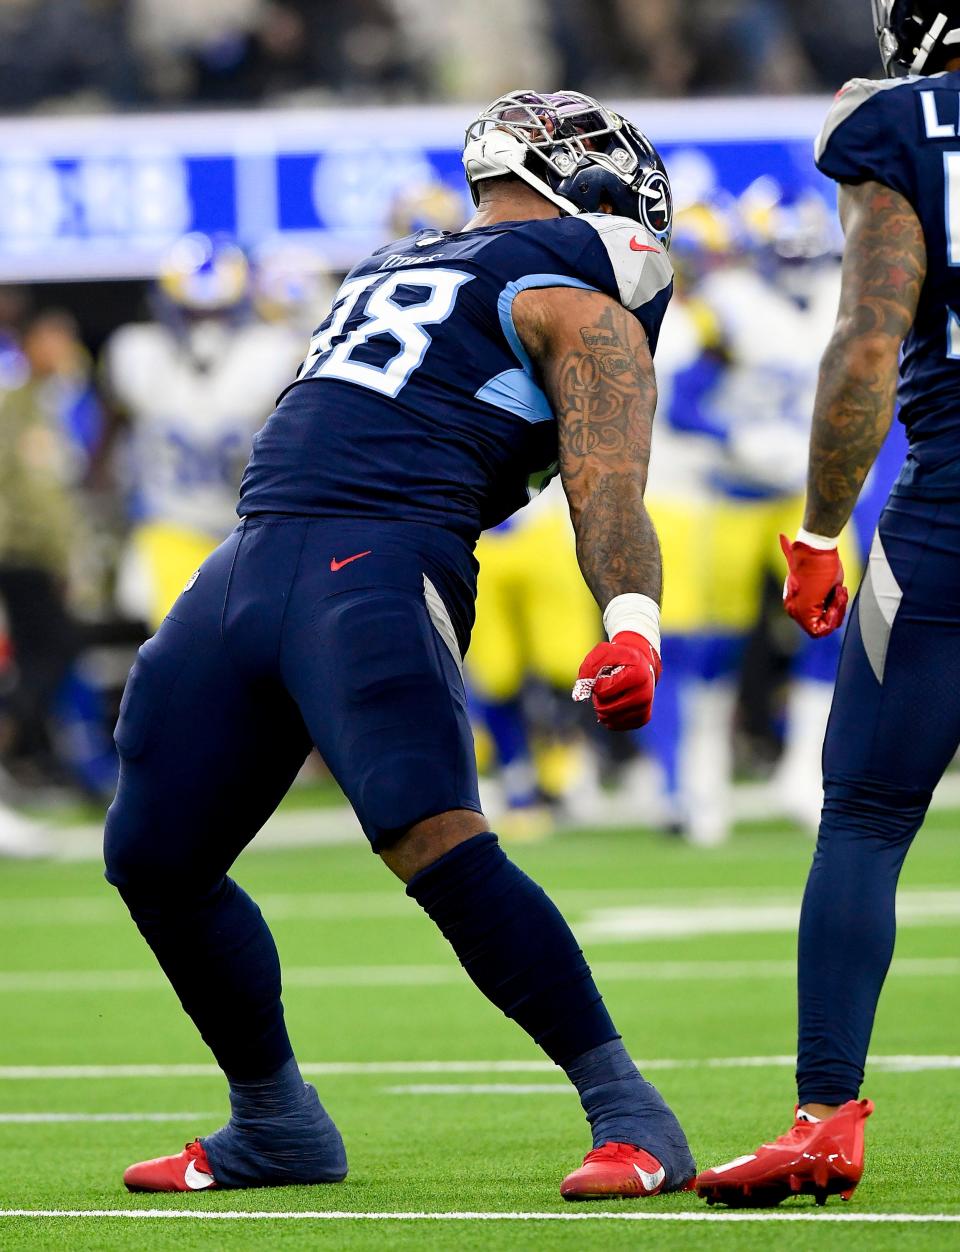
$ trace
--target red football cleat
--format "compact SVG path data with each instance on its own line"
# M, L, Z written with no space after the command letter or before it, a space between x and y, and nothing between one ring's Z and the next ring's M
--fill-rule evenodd
M198 1139L186 1145L184 1150L176 1155L152 1159L131 1165L124 1171L123 1180L128 1190L135 1192L195 1191L216 1188L217 1184L204 1149Z
M560 1193L563 1198L570 1201L623 1197L628 1198L641 1198L655 1196L663 1190L665 1179L665 1169L655 1157L631 1144L610 1142L588 1152L582 1166L567 1176L561 1184Z
M793 1195L813 1195L819 1205L825 1204L828 1196L839 1193L844 1200L849 1199L861 1178L864 1166L864 1123L874 1110L873 1102L866 1099L844 1103L832 1118L816 1123L796 1120L791 1130L772 1143L763 1144L754 1152L700 1173L695 1180L695 1191L710 1204L721 1203L734 1207L770 1207Z

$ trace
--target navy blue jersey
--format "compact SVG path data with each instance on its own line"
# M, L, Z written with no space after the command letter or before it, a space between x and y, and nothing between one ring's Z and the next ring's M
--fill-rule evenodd
M816 155L819 170L842 184L877 180L908 199L922 223L928 255L927 272L914 324L904 346L899 394L900 418L908 432L909 452L895 490L901 494L946 498L960 497L960 72L882 81L854 80L840 92L818 141Z
M313 337L307 359L257 438L241 487L240 516L270 513L398 520L438 524L474 543L482 529L498 524L528 500L528 483L556 470L557 423L514 326L511 307L517 294L530 288L573 287L605 292L636 314L653 349L672 290L671 263L658 241L635 222L599 213L582 216L500 224L462 233L420 232L382 248L353 269L338 292L331 312Z

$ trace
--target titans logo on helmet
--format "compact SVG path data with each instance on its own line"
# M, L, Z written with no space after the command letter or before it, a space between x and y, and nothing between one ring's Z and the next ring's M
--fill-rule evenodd
M646 175L640 189L640 214L642 222L652 234L660 238L670 235L673 218L673 199L669 180L665 173L658 169L654 169Z

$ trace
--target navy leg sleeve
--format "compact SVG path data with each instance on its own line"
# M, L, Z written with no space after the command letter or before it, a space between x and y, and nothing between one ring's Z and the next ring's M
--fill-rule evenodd
M893 498L884 512L843 646L835 697L824 748L824 804L819 839L804 898L799 939L799 1000L798 1087L800 1103L838 1104L858 1096L878 1000L894 948L896 886L904 858L926 812L931 792L960 745L960 506Z
M569 926L545 892L507 858L494 835L487 832L462 843L413 877L406 889L436 923L455 950L470 977L501 1011L518 1022L557 1064L565 1067L590 1049L619 1037Z
M696 1170L681 1125L655 1088L643 1079L624 1048L583 955L567 923L544 891L508 859L491 832L467 840L412 877L406 893L417 900L448 940L472 980L488 999L522 1027L567 1074L576 1087L591 1127L595 1147L608 1142L634 1143L655 1155L667 1171L667 1188L680 1187Z

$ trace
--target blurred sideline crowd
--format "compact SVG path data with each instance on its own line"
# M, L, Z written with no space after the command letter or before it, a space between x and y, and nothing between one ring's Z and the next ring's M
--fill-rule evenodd
M0 111L300 103L488 99L525 81L575 82L579 89L603 95L681 95L732 92L799 92L831 87L854 75L875 73L876 50L862 0L485 0L482 5L467 0L283 0L193 0L187 5L161 0L0 0Z
M656 358L660 391L648 499L662 539L666 583L663 610L665 668L651 726L628 737L602 734L569 693L580 662L600 635L599 614L579 575L562 492L554 482L522 512L481 539L478 619L466 667L489 808L506 837L537 839L562 823L620 821L655 826L704 846L724 841L734 820L734 780L763 780L766 812L815 830L820 808L819 756L839 647L836 640L806 642L779 610L779 531L793 534L800 520L807 440L817 367L838 306L839 266L835 220L815 193L792 199L764 178L737 200L713 192L678 207L673 252L678 284ZM312 252L282 244L250 257L228 239L189 235L174 246L136 321L116 327L94 356L70 313L30 302L28 288L0 289L0 852L36 852L43 834L11 806L68 794L110 800L118 768L110 734L133 649L153 631L205 557L234 528L237 489L251 440L295 371L339 281ZM437 186L415 189L394 206L394 237L422 227L456 230L468 214L460 196ZM895 432L844 544L844 565L854 580L903 449Z

